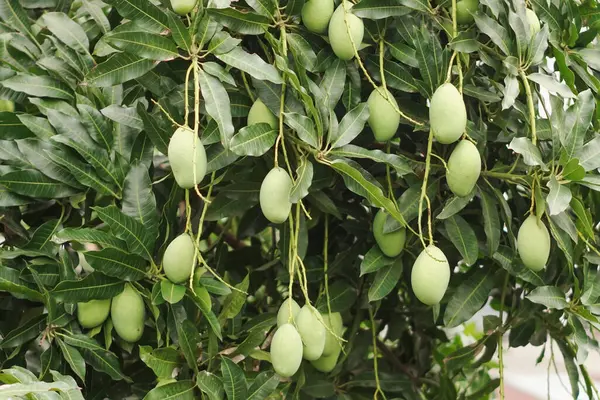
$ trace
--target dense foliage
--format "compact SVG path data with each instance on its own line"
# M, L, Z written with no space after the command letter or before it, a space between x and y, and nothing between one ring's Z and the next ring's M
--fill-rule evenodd
M309 398L489 399L497 389L503 398L503 336L511 347L539 345L541 361L553 359L553 342L564 356L573 394L599 398L583 362L596 346L595 332L600 326L600 252L597 245L600 208L600 141L598 119L600 8L595 0L362 0L354 3L325 0L171 0L0 0L0 227L0 382L0 398L74 398L221 399ZM484 318L482 331L467 323L487 303L497 312ZM301 306L312 303L321 314L300 315L292 302L277 311L289 295ZM315 353L309 337L325 332L328 341ZM465 325L467 336L448 337L446 329ZM322 351L336 355L324 362Z

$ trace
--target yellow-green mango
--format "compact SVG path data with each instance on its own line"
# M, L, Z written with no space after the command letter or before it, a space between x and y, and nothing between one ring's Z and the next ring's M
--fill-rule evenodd
M443 144L449 144L458 140L466 129L467 117L465 104L459 91L451 83L445 83L436 90L431 99L429 112L430 118L430 125L436 139Z
M526 267L534 271L541 271L545 266L549 257L551 245L551 241L549 233L544 223L534 215L530 215L523 223L519 229L517 239L517 249L520 257Z
M195 249L192 237L187 233L183 233L170 242L165 251L163 258L163 269L168 279L174 283L180 283L186 281L190 277L195 261Z
M309 31L321 34L326 31L330 20L334 11L334 4L333 0L309 0L303 6L301 14L303 24Z
M303 357L308 360L316 360L321 357L324 349L326 337L326 330L322 322L322 318L317 310L308 304L302 307L295 320L297 328L303 343Z
M270 345L270 354L273 367L276 373L283 377L292 377L298 370L302 361L303 351L303 347L301 338L295 327L291 324L285 324L277 328Z
M285 170L279 167L275 167L265 177L261 185L259 196L261 209L265 217L273 223L278 224L286 221L290 212L292 204L289 199L292 186L291 178Z
M138 341L142 336L144 329L145 313L144 302L141 295L130 285L126 284L123 292L113 298L111 306L111 316L114 328L118 335L125 341L133 343Z
M330 329L326 329L326 336L325 343L323 351L321 358L323 357L332 355L337 352L341 349L340 342L339 344L338 340L331 332L335 333L339 337L341 337L343 329L343 322L341 314L335 311L334 313L322 315L325 326Z
M526 9L526 15L532 35L534 35L538 33L541 29L541 27L539 19L533 10L530 9Z
M288 297L281 305L278 311L277 316L277 326L279 327L287 323L291 323L296 321L296 318L300 310L300 307L294 299ZM292 318L290 320L290 301L291 305Z
M14 112L15 109L14 102L10 100L0 99L0 112Z
M471 13L475 13L478 8L478 1L468 0L461 0L457 2L457 23L462 25L465 24L470 24L474 19Z
M334 369L337 364L338 359L341 352L341 347L338 347L334 352L329 355L322 355L318 360L310 361L313 367L317 370L324 373L329 373Z
M374 218L373 227L373 233L375 240L383 254L389 257L395 257L399 255L404 248L406 239L406 228L402 228L396 231L388 233L384 233L384 228L387 217L387 213L383 210L379 210Z
M80 324L83 328L93 328L102 324L107 318L110 312L111 300L109 299L103 299L99 300L92 300L87 302L77 303L77 317Z
M168 148L168 158L176 181L179 186L185 189L193 188L196 184L200 183L206 173L207 165L207 160L205 150L203 145L199 138L195 135L194 131L186 127L181 127L176 130L170 140ZM195 177L194 174L194 163L195 165ZM194 160L194 150L195 152L195 163Z
M358 50L364 37L364 22L358 17L349 11L354 5L347 1L345 2L347 14L342 3L339 5L332 15L329 25L328 34L331 47L338 58L348 61L352 59L355 55L352 41ZM346 19L349 26L351 36L349 36L346 24Z
M463 197L467 196L473 190L481 172L481 158L477 148L470 140L461 140L454 149L447 163L448 168L446 172L446 179L449 187L456 196Z
M275 116L261 100L257 99L252 106L249 112L247 121L248 125L251 125L259 123L266 123L270 125L274 130L277 126L277 119Z
M380 87L379 90L376 89L372 91L367 101L370 115L368 121L369 125L373 132L375 139L380 142L384 142L390 140L395 134L398 129L400 122L400 115L397 113L398 105L395 99L392 95L386 88ZM380 89L383 94L387 93L388 98L386 99L379 91Z
M423 303L431 306L439 303L443 297L448 287L450 276L450 267L446 257L442 251L434 245L430 245L420 253L413 266L411 274L411 284L413 291L418 299Z
M185 15L191 12L194 8L196 4L197 0L171 0L171 4L173 9L177 14L181 15Z

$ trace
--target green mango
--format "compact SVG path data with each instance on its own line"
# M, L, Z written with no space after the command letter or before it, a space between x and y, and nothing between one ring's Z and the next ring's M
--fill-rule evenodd
M103 299L99 300L92 300L87 302L77 303L77 317L80 325L84 328L93 328L102 324L107 318L110 311L111 299Z
M475 13L478 8L478 1L468 0L462 0L457 2L457 23L461 25L469 24L474 21L473 15L470 13Z
M456 196L463 197L467 196L472 191L476 184L481 172L481 158L477 148L470 140L461 140L454 149L447 164L448 168L446 172L446 179L449 187Z
M423 303L431 306L439 303L443 297L447 289L450 278L450 267L446 257L442 251L434 245L430 245L420 253L413 266L411 274L411 284L413 291L418 299Z
M308 360L316 360L321 357L324 349L326 337L326 330L321 320L323 319L317 309L309 305L306 305L302 307L295 320L297 329L302 339L303 345L303 357Z
M451 83L445 83L436 90L431 99L429 112L430 118L430 125L436 139L443 144L450 144L458 140L465 131L467 122L466 108L461 94Z
M207 160L205 150L203 145L199 138L195 135L194 131L185 127L177 129L170 140L168 148L168 157L174 177L178 185L186 190L192 188L197 184L201 182L207 170ZM194 173L194 158L195 160L195 176Z
M360 48L364 35L364 22L350 11L353 5L351 2L346 1L347 14L342 4L339 5L332 15L329 25L328 34L331 47L338 58L348 61L352 59L355 54L352 41L358 50ZM350 29L351 37L348 33L346 23L346 19Z
M270 347L270 355L272 364L274 369L277 374L285 378L293 376L298 370L302 362L303 348L301 337L295 327L291 324L285 324L277 328L277 329L272 339Z
M285 170L279 167L275 167L265 177L261 185L259 196L260 207L265 217L272 223L279 224L286 221L291 210L292 204L289 199L292 186L291 178Z
M259 123L265 123L270 124L271 128L276 129L278 121L276 117L260 99L257 99L254 103L250 109L247 120L248 125L251 125Z
M384 233L384 228L387 217L387 213L383 210L379 210L374 218L373 227L373 234L376 242L383 253L389 257L395 257L399 255L404 248L406 239L406 228L402 228L396 231L388 233Z
M368 121L370 127L373 132L375 139L380 142L384 142L390 140L395 134L398 129L400 122L400 115L397 113L398 105L395 99L386 88L380 87L379 89L384 93L388 93L388 100L376 89L372 91L367 101L370 115Z
M281 326L287 323L291 323L295 321L298 314L300 310L300 307L294 299L288 297L281 305L278 311L277 316L277 327ZM290 321L290 303L291 301L292 319Z
M173 9L173 11L179 15L185 15L191 12L194 8L197 2L197 0L171 0L171 5Z
M334 369L337 364L338 359L341 352L341 348L339 345L336 350L332 353L328 355L323 355L318 359L310 362L315 369L321 372L325 373L329 373Z
M523 223L519 229L517 239L517 249L520 257L526 267L536 272L542 270L545 266L549 257L551 246L551 241L549 233L544 223L534 215L530 215Z
M537 34L541 29L541 25L538 17L533 10L530 9L526 9L526 15L529 25L532 36L533 35Z
M188 233L183 233L175 238L166 248L163 258L163 269L165 274L170 281L174 283L181 283L189 279L195 263L196 254L193 239Z
M332 355L337 352L338 353L341 348L340 344L337 339L330 331L334 332L338 337L341 337L343 328L343 322L341 314L335 311L334 313L322 315L325 326L330 329L326 329L326 336L325 343L323 351L321 358Z
M130 284L126 284L123 292L113 298L111 306L111 316L114 328L118 335L124 340L131 343L137 342L141 337L144 331L145 311L144 302L142 297Z
M333 0L309 0L303 6L301 14L303 24L309 31L320 34L325 33L327 29L334 10L334 4Z
M10 100L0 99L0 112L14 112L15 108L14 102Z

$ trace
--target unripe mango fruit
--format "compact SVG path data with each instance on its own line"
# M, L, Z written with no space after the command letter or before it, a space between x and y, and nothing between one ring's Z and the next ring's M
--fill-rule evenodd
M144 329L145 313L144 302L141 295L133 288L128 284L126 284L123 292L113 298L111 306L111 316L114 328L118 335L125 341L133 343L139 340L143 333Z
M468 0L461 0L457 2L457 23L462 25L463 24L470 24L474 19L471 13L475 13L478 8L478 1Z
M517 249L520 257L526 267L534 271L541 271L545 266L549 257L551 245L551 241L549 233L544 223L538 219L535 215L530 215L523 223L519 229L517 239Z
M474 144L468 140L462 140L456 146L451 155L447 164L448 168L446 172L446 179L449 187L456 196L463 197L467 196L473 189L481 173L481 158L478 150Z
M541 29L541 27L539 19L533 10L529 9L526 9L526 15L529 25L532 36L533 35L537 34Z
M273 223L278 224L286 221L290 212L292 204L289 199L292 186L291 178L285 170L276 166L265 177L261 185L259 197L261 210L266 218Z
M296 318L300 310L300 307L294 299L288 297L281 305L278 311L277 316L277 326L279 327L283 325L288 323L292 323L296 321ZM290 319L290 301L291 303L292 319Z
M266 123L270 125L274 130L277 126L277 119L275 116L261 100L257 99L252 106L249 112L247 121L248 125L251 125L259 123Z
M188 128L181 127L176 130L170 140L168 148L168 158L176 181L179 186L185 189L191 188L200 183L206 173L207 165L207 160L205 150L203 144L193 131ZM195 147L195 177L194 174L194 145Z
M185 15L191 12L196 4L197 0L171 0L171 4L173 9L177 14L181 15Z
M387 218L387 213L383 210L379 210L374 218L373 227L373 232L375 240L383 254L389 257L395 257L399 255L404 248L406 239L406 228L402 228L396 231L388 233L384 233L385 222Z
M364 35L364 25L362 19L351 13L352 3L345 1L346 10L341 3L334 12L329 23L328 35L332 49L338 58L348 61L354 57L354 51L353 42L356 49L360 48ZM351 36L348 35L348 27L350 31ZM346 24L346 19L348 24L347 28Z
M174 283L180 283L186 281L190 276L194 265L195 257L195 249L192 237L187 233L183 233L175 238L167 247L163 257L163 269L168 279Z
M102 324L107 318L110 312L111 300L109 299L104 299L100 300L92 300L87 302L77 303L77 317L80 324L83 328L93 328Z
M298 370L302 361L303 351L303 347L301 338L295 327L291 324L284 324L278 328L273 337L270 347L270 351L271 361L274 369L277 374L283 377L292 377Z
M398 106L397 102L391 94L386 88L381 87L372 91L367 101L370 115L368 121L369 125L373 132L375 139L380 142L388 141L393 137L398 129L400 122L400 116L397 112ZM384 93L387 93L387 101Z
M332 371L337 364L338 359L341 352L341 347L338 347L332 354L328 355L322 355L318 360L310 361L313 367L317 370L324 373L328 373Z
M305 305L301 309L296 318L296 326L297 328L303 343L303 357L308 360L316 360L321 357L324 349L326 337L326 329L321 321L322 319L319 312L313 307L309 305Z
M330 20L334 11L334 4L333 0L309 0L303 6L301 14L303 24L309 31L321 34L326 31Z
M14 107L14 102L10 100L0 99L0 112L14 112L15 106Z
M423 303L431 306L439 303L443 297L448 287L450 276L450 267L446 257L442 251L434 245L430 245L420 253L415 262L411 274L411 284L413 291L418 299Z
M343 322L341 314L336 312L329 314L323 314L323 321L328 329L326 329L326 336L325 343L323 351L321 358L335 354L333 353L338 353L341 348L340 344L335 336L331 332L335 333L339 337L341 337L343 329Z
M430 125L436 139L443 144L449 144L454 142L459 139L466 129L467 118L466 109L462 96L456 88L451 83L445 83L436 90L431 99L429 112L430 118Z

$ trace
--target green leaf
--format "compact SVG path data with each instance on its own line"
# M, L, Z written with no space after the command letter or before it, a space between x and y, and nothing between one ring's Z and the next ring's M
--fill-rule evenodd
M217 54L216 57L224 63L247 73L256 79L269 81L276 84L280 84L283 82L279 73L273 65L268 64L256 54L251 54L246 52L240 47L236 47L229 52L222 54Z
M277 387L279 383L280 379L278 375L270 371L264 371L259 374L254 380L250 386L248 390L248 400L262 400L267 398L274 392Z
M159 348L153 350L150 346L139 346L139 350L140 358L148 367L152 369L155 374L158 378L164 378L168 379L172 377L173 370L180 365L179 360L179 352L175 349L171 347Z
M48 392L67 392L71 389L70 386L63 382L53 382L49 383L43 382L31 382L33 383L21 384L3 385L0 389L0 398L11 399L15 399L20 397L25 394L35 396L41 396Z
M305 67L309 71L315 71L315 67L317 62L317 57L313 49L306 39L302 36L294 33L290 33L286 36L292 53L299 63Z
M395 287L398 282L403 270L402 258L396 258L396 260L391 264L385 266L378 270L368 292L369 301L376 301L381 299L388 295Z
M484 230L486 235L488 251L490 255L494 254L497 250L499 246L502 229L500 222L499 213L497 207L497 203L493 196L483 190L479 190L480 197L483 216Z
M108 19L104 13L101 6L89 0L84 0L82 6L94 20L98 26L102 31L103 35L104 34L108 33L111 29L110 23Z
M222 83L226 83L233 86L237 86L233 77L224 67L219 64L215 62L203 62L203 68L205 72L219 79ZM232 115L234 115L233 110L232 106Z
M442 74L440 67L443 66L442 59L442 50L438 38L430 33L423 25L418 32L418 36L413 41L415 48L415 53L419 66L420 73L424 81L428 97L432 95L437 88Z
M358 146L348 144L332 150L331 154L343 157L362 159L369 159L379 163L385 163L394 169L398 176L402 176L413 173L413 171L406 159L398 155L386 153L380 150L368 150Z
M367 274L375 272L386 266L388 266L394 263L394 259L385 256L381 251L378 246L379 245L374 245L365 255L360 267L360 276Z
M352 8L352 13L361 18L365 18L375 20L395 16L402 16L411 12L411 9L403 6L401 0L363 0Z
M358 297L356 288L351 285L347 282L343 280L336 280L333 284L329 286L329 307L327 304L327 300L326 296L321 296L318 301L316 306L321 313L329 312L329 308L333 312L344 312L352 308Z
M117 295L123 291L124 286L124 282L104 275L98 272L95 272L88 275L84 278L80 280L62 281L51 292L52 296L58 300L66 303L85 302L95 299L109 299Z
M232 292L225 300L223 304L219 318L220 320L229 319L233 318L239 314L243 306L246 302L247 295L244 293L248 290L249 284L249 275L246 275L243 281L236 285L235 286L238 290Z
M106 2L114 6L118 11L120 15L127 19L134 21L141 26L155 33L158 33L169 30L168 17L163 11L152 3L145 0L107 0Z
M47 177L38 171L25 169L13 172L0 176L0 184L14 193L35 198L59 198L72 196L77 193L77 190L62 183L57 182Z
M476 24L480 31L487 35L500 49L507 56L511 55L510 49L512 46L509 35L505 28L488 16L480 11L476 12L478 13L473 14Z
M44 302L44 296L30 284L25 281L21 280L19 271L2 265L0 268L0 291L5 291L17 296L26 298L33 301Z
M12 77L2 81L2 85L7 88L18 92L22 92L28 95L38 97L46 97L66 100L71 102L74 98L73 94L70 88L65 84L48 76L38 75L30 75L19 73Z
M231 139L230 150L239 156L243 156L247 155L257 157L262 155L268 151L275 143L277 136L277 130L273 129L268 123L259 123L244 127Z
M411 67L418 68L418 62L416 58L416 54L415 49L404 43L400 42L396 42L394 43L388 43L391 55L399 61Z
M52 240L57 243L61 244L67 242L73 241L81 243L94 243L103 247L107 247L122 250L126 249L126 244L109 233L97 229L87 228L66 228L59 231L53 236Z
M241 39L233 38L229 33L225 31L221 31L216 33L213 37L208 47L208 51L215 54L222 54L227 53L233 50L241 43Z
M444 314L444 325L448 328L456 327L467 321L487 303L489 295L495 284L494 277L494 268L474 269L472 273L465 277L463 281L451 296Z
M86 75L84 84L100 87L114 86L141 77L155 67L157 62L126 53L118 53L113 55L107 60L96 66Z
M107 151L111 150L113 143L113 127L111 122L107 119L95 108L85 104L78 104L77 108L81 117L81 122L91 137L95 141L103 146Z
M341 147L348 144L358 136L362 131L366 122L370 115L367 103L362 103L348 112L342 119L336 132L335 135L328 138L332 148Z
M346 68L345 63L341 60L336 58L336 59L327 69L319 86L325 97L325 104L331 109L335 108L343 93L346 77Z
M168 12L168 23L173 39L178 46L183 49L186 53L190 54L192 51L192 42L190 33L187 28L183 23L179 16L172 12Z
M581 150L586 134L590 128L595 108L595 102L591 90L588 89L577 96L577 99L573 105L566 110L562 124L562 128L559 132L560 143L563 145L568 159L573 158Z
M20 32L27 35L30 39L39 44L35 39L35 36L32 31L33 23L29 18L26 12L18 0L2 0L0 3L0 18L10 26L13 27Z
M438 214L436 218L442 220L446 219L456 214L464 209L472 200L474 196L475 192L473 191L468 195L463 197L455 196L447 200L442 211Z
M274 0L247 0L248 5L255 11L259 14L269 18L274 19L275 11L277 7Z
M243 370L230 359L225 357L221 357L221 370L223 377L223 385L228 400L244 400L248 399L247 394L247 384Z
M517 138L514 138L509 145L508 148L512 150L516 153L522 155L524 163L531 166L541 166L542 170L547 171L548 169L543 161L541 153L539 149L533 144L529 138L521 137Z
M106 42L115 48L142 58L151 60L164 61L172 60L180 56L175 45L171 40L163 36L146 32L122 32L120 33L112 33L103 37Z
M200 336L197 329L191 321L186 319L177 325L177 332L180 346L187 361L189 367L193 369L198 373L198 355L199 357L198 346L200 343Z
M209 400L222 400L224 392L223 383L219 377L209 372L204 370L205 371L200 371L200 373L196 375L196 383L200 390L208 396Z
M564 292L559 288L555 286L543 286L533 289L528 295L524 296L529 300L535 303L543 305L548 308L561 310L569 306L569 303L566 301Z
M152 183L149 176L147 167L141 164L133 164L130 168L124 182L123 192L122 209L123 213L138 220L152 236L156 236L159 226L159 217L156 208L156 200L152 188Z
M188 291L186 294L188 298L190 298L202 313L202 314L207 321L211 328L213 333L222 341L222 337L221 328L219 321L211 309L211 303L207 303L201 298Z
M84 253L86 261L96 270L108 276L127 281L135 281L143 279L146 275L148 267L147 261L138 256L125 253L117 249L112 248L109 248L98 251L88 251Z
M467 265L473 265L477 260L479 255L479 251L476 234L473 229L464 218L458 215L454 215L445 220L444 226L447 232L449 238L464 259Z
M62 353L64 358L67 362L71 368L84 383L85 381L85 370L86 372L85 362L80 352L75 348L66 344L58 337L56 340Z
M581 166L587 171L591 171L600 168L600 135L596 135L593 139L586 143L582 148L577 154L577 157Z
M286 124L295 131L299 138L309 145L314 148L318 148L318 138L314 123L311 119L303 115L296 113L284 113L285 121Z
M228 150L234 131L231 114L229 97L225 89L219 80L207 74L203 71L199 71L199 78L202 94L204 100L207 113L217 122L221 136L221 144Z
M592 219L592 215L589 209L586 209L582 201L578 197L573 197L570 204L577 218L577 225L582 233L586 234L588 237L593 239L595 234L593 229L594 223Z
M194 392L195 384L190 380L184 380L170 383L156 387L147 393L143 400L164 400L168 399L187 400L193 400L196 398Z
M199 281L202 287L206 288L208 292L214 294L218 296L225 296L231 294L231 289L221 282L213 278L206 276L202 276Z
M298 203L301 200L308 195L310 187L312 184L314 172L313 169L313 165L307 158L303 158L300 163L296 171L296 180L290 192L290 201L294 204Z
M552 176L547 185L550 191L546 199L549 209L549 215L556 215L566 210L570 203L572 198L572 194L570 189L566 186L558 182L555 176Z
M178 303L184 296L186 291L186 287L182 285L178 285L173 283L167 279L163 279L160 283L162 297L168 302L172 304Z
M454 50L465 53L470 53L478 51L480 47L480 45L476 38L468 32L461 32L449 43L449 47Z
M171 135L159 122L156 117L150 114L142 103L138 103L137 108L138 114L142 120L144 126L144 130L158 151L159 151L165 155L168 153L168 146Z
M89 40L83 28L77 23L71 19L65 14L61 12L50 12L43 15L43 21L50 32L56 36L62 42L74 50L80 53L87 53L89 50Z
M215 20L228 28L243 35L261 35L268 29L271 22L268 18L252 13L244 13L233 8L219 9L210 8L208 11L209 15Z
M555 93L565 98L574 98L576 97L571 90L566 84L556 81L552 76L539 73L533 73L527 76L528 79L538 84L550 92Z
M45 329L46 325L47 315L43 314L34 317L26 321L16 328L4 335L0 344L0 348L7 349L14 348L30 341L35 338Z

